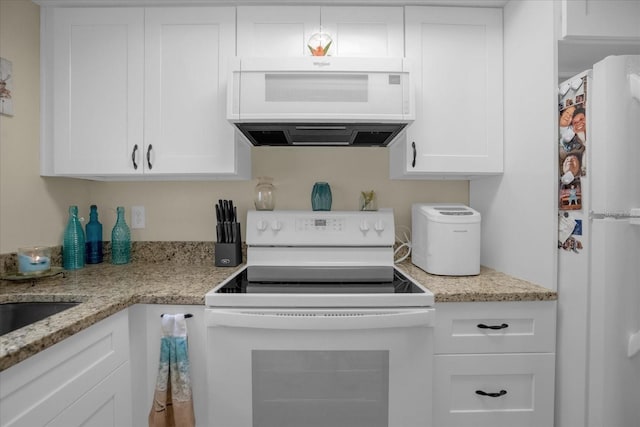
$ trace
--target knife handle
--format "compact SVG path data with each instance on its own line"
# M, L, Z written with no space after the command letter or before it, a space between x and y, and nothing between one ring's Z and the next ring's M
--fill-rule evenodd
M241 242L241 225L239 222L235 222L234 224L233 222L233 236L234 242Z
M229 221L229 207L228 200L223 200L223 221Z
M231 242L234 243L237 241L237 226L236 228L237 223L231 223Z
M235 223L234 212L235 208L232 200L229 200L228 203L229 214L229 218L228 220L233 223L234 221Z
M218 223L216 226L217 242L220 243L224 243L224 231L221 223Z

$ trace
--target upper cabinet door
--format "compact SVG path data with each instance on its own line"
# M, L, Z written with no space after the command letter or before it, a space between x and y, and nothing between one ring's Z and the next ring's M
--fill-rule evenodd
M135 169L132 160L136 150L142 150L143 124L143 93L144 53L143 10L136 8L117 9L111 8L43 8L46 12L43 21L43 51L50 53L43 65L43 155L43 175L101 175L142 173L142 167Z
M332 56L355 57L404 57L404 20L402 7L337 7L321 7L321 23L323 30L331 36L336 49L329 51Z
M41 175L72 176L103 180L161 178L194 179L248 179L250 175L250 147L242 143L226 117L226 83L229 73L229 61L235 54L235 7L133 8L53 8L43 8L42 55L43 82L42 107Z
M226 84L229 66L228 60L234 56L235 36L235 9L231 7L199 7L195 8L147 8L145 12L145 145L143 160L146 174L230 174L235 172L235 147L233 126L226 120Z
M320 8L316 6L237 6L237 56L258 57L275 56L279 57L306 56L310 54L307 44L312 35L320 30Z
M364 7L274 6L239 6L237 10L238 16L237 22L238 32L237 56L256 57L273 56L284 57L312 55L308 46L313 35L321 31L333 39L327 54L331 56L354 57L404 57L403 28L403 7Z
M615 40L627 39L632 40L640 40L640 0L562 0L562 23L561 34L562 38L610 39Z
M390 168L392 178L427 178L432 175L437 177L451 175L471 177L477 175L498 174L503 172L503 134L502 9L477 8L406 7L406 56L414 65L414 79L416 94L416 121L408 126L406 133L406 141L401 138L391 147ZM526 93L526 81L522 88Z

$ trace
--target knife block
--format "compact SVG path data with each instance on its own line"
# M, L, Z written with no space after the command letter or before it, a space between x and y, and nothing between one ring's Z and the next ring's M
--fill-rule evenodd
M241 243L239 240L238 242L228 243L215 243L214 250L214 254L215 266L222 267L230 267L239 265L243 262L242 257L242 248Z

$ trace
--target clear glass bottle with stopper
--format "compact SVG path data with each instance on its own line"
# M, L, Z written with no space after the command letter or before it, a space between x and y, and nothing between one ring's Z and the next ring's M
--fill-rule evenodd
M274 210L275 206L275 188L273 184L273 178L264 176L258 178L258 183L255 188L254 203L256 210L263 210L267 211Z
M112 230L111 239L111 258L112 264L128 264L131 260L131 239L130 230L125 220L125 212L124 207L117 207L117 220Z

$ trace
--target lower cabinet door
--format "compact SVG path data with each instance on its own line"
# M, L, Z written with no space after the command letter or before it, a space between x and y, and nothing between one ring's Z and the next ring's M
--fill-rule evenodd
M90 426L119 427L132 426L131 411L131 389L127 385L130 374L129 363L126 362L95 387L84 395L47 424L48 427Z
M554 363L555 357L553 353L531 354L490 354L436 355L434 361L434 427L552 427L554 416Z
M0 427L77 426L108 426L127 427L131 425L131 376L129 362L129 325L128 310L123 310L5 370L0 373ZM113 419L113 423L105 422L105 416Z

